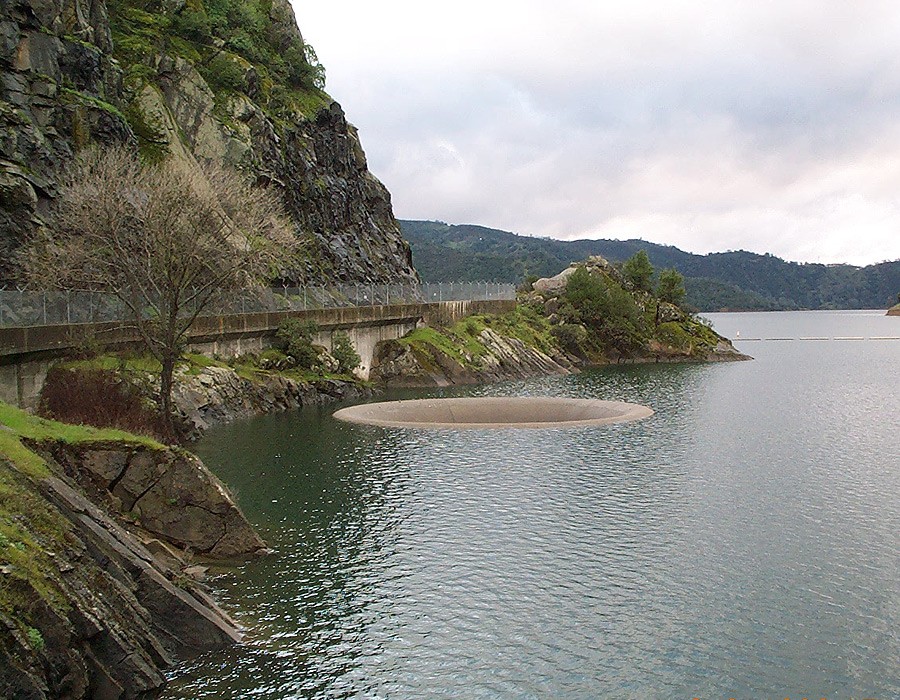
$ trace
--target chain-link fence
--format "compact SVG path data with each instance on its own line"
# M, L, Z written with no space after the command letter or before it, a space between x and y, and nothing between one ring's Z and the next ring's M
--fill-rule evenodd
M475 300L515 300L515 286L507 283L479 282L451 282L413 285L368 284L325 286L281 287L242 291L232 296L224 295L204 309L202 315L220 315L394 304ZM124 304L113 295L86 291L38 291L14 288L0 288L0 327L23 327L117 321L129 318L130 314Z

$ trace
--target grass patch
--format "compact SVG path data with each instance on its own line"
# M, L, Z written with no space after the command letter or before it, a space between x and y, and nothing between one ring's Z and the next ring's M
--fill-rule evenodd
M413 350L423 367L429 369L435 366L433 351L437 350L465 367L477 370L482 367L480 359L489 353L480 335L487 327L502 336L518 339L526 345L537 349L547 354L558 352L558 345L551 331L551 324L536 310L528 306L519 305L513 312L501 315L476 315L467 317L448 328L425 327L416 329L396 342Z
M514 311L502 315L481 317L486 326L490 326L493 330L502 335L518 339L528 346L536 348L547 354L552 354L558 350L558 345L551 331L552 325L540 311L529 305L518 304Z
M202 370L211 367L230 368L229 364L223 361L198 353L186 353L182 358L181 364L186 367L186 373L192 376L200 374ZM157 374L161 369L156 369Z
M673 321L660 324L654 334L656 339L663 344L689 354L701 356L715 348L720 340L719 336L709 327L693 319L688 318L681 321Z
M15 465L22 472L32 477L39 478L49 475L49 471L45 462L41 457L24 446L17 435L10 430L0 429L0 458L5 458Z
M464 366L469 364L459 345L454 339L434 328L428 327L423 327L416 329L397 341L399 344L409 346L415 351L430 353L430 348L435 348Z
M156 359L149 355L140 355L132 353L124 354L105 354L85 359L72 360L60 363L56 366L65 369L83 369L114 370L139 373L159 374L161 370L161 365Z
M36 493L25 479L0 458L0 563L10 572L0 577L0 611L11 617L23 628L27 627L27 607L31 601L29 587L56 609L66 608L66 601L50 572L57 570L52 561L54 553L64 547L69 524L54 512L48 511L46 501Z
M132 445L140 445L158 449L165 449L162 444L148 437L136 435L122 430L67 424L44 418L37 417L0 401L0 427L4 427L8 430L0 430L0 436L7 436L11 434L16 438L23 438L36 441L56 441L68 444L75 444L108 441L121 442Z
M112 442L163 449L163 445L151 439L122 431L67 424L34 416L0 401L0 565L5 569L0 578L0 616L16 625L37 651L44 641L38 630L31 626L30 614L36 595L57 611L65 611L68 607L60 582L56 579L58 568L55 557L69 549L69 523L55 510L48 508L48 503L38 492L35 482L50 475L50 469L43 459L28 447L25 441L45 442L52 441L70 444Z

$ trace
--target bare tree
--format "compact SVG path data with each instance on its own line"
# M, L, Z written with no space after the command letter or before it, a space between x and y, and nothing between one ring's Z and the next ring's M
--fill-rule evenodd
M24 267L32 282L45 288L102 291L115 295L129 311L131 321L151 353L161 363L160 408L168 430L172 430L172 382L175 367L185 348L188 329L199 314L216 300L239 291L277 273L293 254L295 240L276 194L247 182L239 173L214 166L197 167L171 158L154 166L142 165L134 154L123 149L89 149L78 156L65 175L47 227L34 236L24 253Z

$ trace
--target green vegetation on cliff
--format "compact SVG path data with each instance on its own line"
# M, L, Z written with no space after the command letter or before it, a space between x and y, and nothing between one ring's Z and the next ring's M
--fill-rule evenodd
M565 351L592 362L601 362L616 359L667 358L706 359L715 354L724 340L710 328L679 307L677 301L683 294L683 281L679 273L664 269L658 285L653 285L654 269L643 251L638 251L621 269L596 256L571 267L556 277L535 282L534 291L526 297L531 303L544 309L552 323L552 333Z
M17 0L0 4L0 283L21 282L22 270L17 253L27 239L41 229L48 206L58 195L60 178L79 151L93 145L136 147L145 162L158 163L171 158L191 169L208 162L239 169L250 182L274 185L287 211L299 246L288 266L271 272L281 282L318 284L341 282L392 283L417 281L409 250L392 212L389 193L368 170L357 132L324 89L324 71L298 28L289 0L98 0L86 3Z
M38 412L45 417L95 428L76 428L58 423L53 424L73 430L76 438L83 429L101 439L116 439L134 434L151 436L149 444L154 444L152 437L167 441L184 440L195 437L181 414L176 422L174 435L164 427L159 419L156 389L161 368L159 361L148 355L124 352L97 354L61 362L49 370L42 392ZM187 353L179 360L175 373L175 384L182 399L185 387L209 380L209 374L221 375L226 374L265 396L267 383L288 380L308 389L330 382L364 389L368 384L351 374L360 360L351 346L348 353L341 341L341 334L335 334L336 356L308 342L310 354L307 364L301 364L285 350L274 348L225 360L196 353ZM109 430L96 431L96 428L111 428L127 431ZM240 398L232 397L239 406L242 402ZM4 435L0 431L0 447Z
M114 441L132 445L163 449L163 445L149 437L136 435L125 431L113 429L100 429L90 426L68 424L35 416L0 401L0 455L12 462L23 472L35 477L47 476L46 467L43 460L26 444L51 441L74 445L105 441Z
M516 339L528 346L550 355L559 349L550 331L550 325L546 318L532 307L519 304L513 312L497 315L472 315L447 327L424 327L416 329L397 341L398 345L410 348L424 367L431 369L437 368L436 351L458 363L463 368L477 372L484 369L484 358L491 354L491 343L482 334L488 329L503 337Z
M177 56L193 64L220 101L235 93L244 93L265 108L272 117L289 117L298 114L311 118L331 101L324 91L325 73L312 47L304 42L299 32L292 31L293 15L283 1L263 0L190 0L176 7L152 0L108 0L110 23L115 55L125 69L127 87L137 93L148 83L153 84L160 78L159 56ZM154 131L137 111L129 120L136 134L147 144L154 143Z

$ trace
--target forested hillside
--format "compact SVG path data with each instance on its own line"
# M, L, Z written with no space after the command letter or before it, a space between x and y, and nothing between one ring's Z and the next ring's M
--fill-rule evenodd
M640 249L645 249L656 269L674 267L684 275L688 304L705 311L725 309L753 310L851 308L886 308L895 302L900 288L900 260L863 267L789 262L769 254L763 255L742 251L695 255L671 246L663 246L641 240L585 240L567 241L530 237L474 225L449 225L441 222L400 221L403 233L412 246L414 263L424 281L489 280L517 282L529 276L550 277L574 261L598 254L612 261L624 261Z

